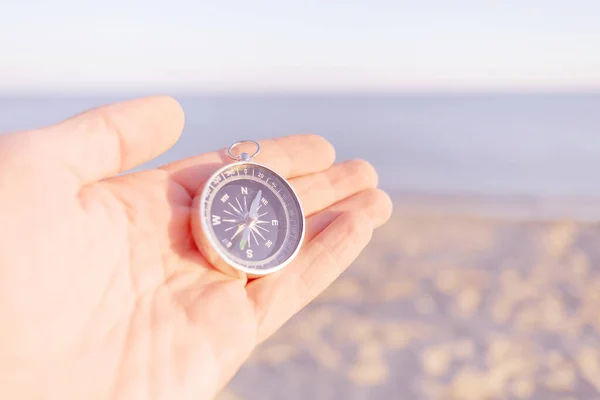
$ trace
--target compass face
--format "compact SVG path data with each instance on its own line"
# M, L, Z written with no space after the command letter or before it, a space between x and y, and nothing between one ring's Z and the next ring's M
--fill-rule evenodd
M295 255L300 246L304 231L304 216L298 200L290 185L281 177L266 167L250 162L239 162L226 167L218 171L207 184L203 194L201 210L204 231L213 246L227 263L246 272L261 274L272 272L287 264Z

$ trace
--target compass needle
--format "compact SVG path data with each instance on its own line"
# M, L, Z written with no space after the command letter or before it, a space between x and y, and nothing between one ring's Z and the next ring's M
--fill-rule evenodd
M249 215L252 219L256 220L257 218L257 212L260 207L262 204L261 202L262 190L258 190L258 192L250 207Z
M238 226L238 228L234 234L231 238L232 241L239 233L243 231L246 226L245 224L242 224Z

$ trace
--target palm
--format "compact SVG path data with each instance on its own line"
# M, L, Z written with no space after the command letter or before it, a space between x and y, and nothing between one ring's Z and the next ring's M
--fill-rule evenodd
M281 272L250 282L220 274L201 255L193 238L200 233L195 222L194 195L214 169L225 161L220 153L211 153L170 164L160 169L119 176L114 174L148 159L172 144L181 128L181 114L175 103L165 98L153 98L98 110L42 132L26 132L5 137L0 148L19 149L25 137L38 139L46 145L23 148L23 152L8 158L0 175L0 191L11 194L0 199L4 228L0 228L0 322L5 329L0 333L0 361L0 374L8 380L5 389L20 393L28 389L36 399L50 393L68 397L88 398L113 396L131 398L210 398L229 380L257 343L261 342L330 283L352 261L369 240L373 228L389 216L389 201L383 193L375 190L376 176L368 165L359 161L331 166L334 153L325 141L315 136L297 136L262 143L261 161L290 179L307 213L307 240L298 258ZM30 162L43 166L29 168L17 191L6 186L16 165ZM118 153L94 157L85 150L101 151L107 135L110 147L118 135ZM70 145L72 153L56 158L47 150L51 136L63 148ZM45 382L33 387L26 383L33 381Z

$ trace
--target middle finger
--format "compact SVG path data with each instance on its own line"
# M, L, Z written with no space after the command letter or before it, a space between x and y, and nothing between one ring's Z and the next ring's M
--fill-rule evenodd
M299 198L305 213L307 217L324 209L348 197L367 189L371 189L377 187L378 179L375 169L367 162L363 160L352 160L333 165L333 166L323 171L291 179L290 183L296 192Z

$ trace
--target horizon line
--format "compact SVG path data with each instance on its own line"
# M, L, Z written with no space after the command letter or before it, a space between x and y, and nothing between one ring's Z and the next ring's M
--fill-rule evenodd
M600 95L600 85L591 85L584 87L505 87L455 88L442 87L436 88L417 88L411 87L387 89L319 89L309 90L287 89L221 89L199 88L193 89L171 88L162 88L158 87L154 89L129 88L110 90L96 88L64 89L55 88L15 90L7 90L0 88L0 98L39 97L79 97L84 96L88 97L137 96L164 95L188 97L193 96L292 96L384 96L425 96L434 95L439 96L494 95Z

